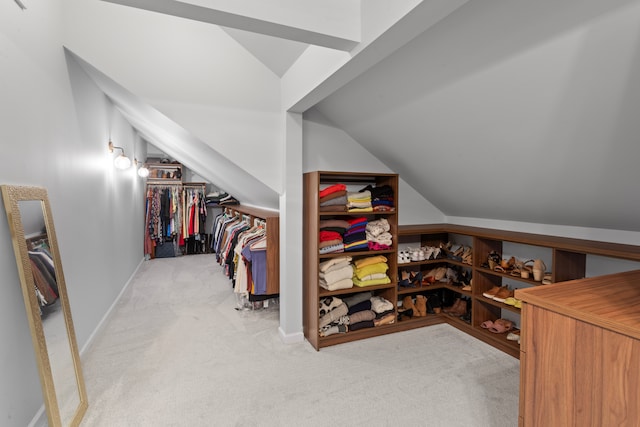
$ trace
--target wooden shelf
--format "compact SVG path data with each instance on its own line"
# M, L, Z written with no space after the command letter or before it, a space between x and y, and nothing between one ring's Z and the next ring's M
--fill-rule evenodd
M477 271L484 273L516 281L524 283L535 286L543 285L540 281L536 281L532 279L526 279L519 276L515 276L508 273L503 273L498 271L494 271L487 268L481 267L477 267Z
M399 288L397 294L400 299L406 295L427 294L430 290L445 289L455 292L456 296L470 298L472 302L471 325L450 316L445 316L442 320L515 357L520 355L518 343L506 339L507 334L493 334L481 328L480 324L486 320L496 320L508 312L518 316L522 313L521 309L483 297L482 293L495 286L500 286L505 282L518 287L537 289L547 288L541 282L491 270L482 266L489 252L495 250L502 255L504 242L515 243L540 248L549 249L553 258L552 265L547 268L551 273L553 281L558 282L580 279L585 275L586 254L603 255L618 258L640 261L640 247L557 237L445 224L398 226L398 236L401 241L444 242L463 236L473 240L473 265L464 264L455 260L443 258L402 264L398 264L398 270L417 270L433 264L445 264L452 267L470 268L473 276L473 288L471 292L466 292L453 285L433 285L416 288ZM521 253L522 259L526 259L526 253Z
M381 255L391 255L396 256L395 250L389 250L371 251L350 251L333 253L323 254L318 254L319 259L324 259L337 258L345 256L356 257L370 256Z
M436 291L447 287L447 285L443 283L435 283L427 285L421 285L414 287L402 287L398 286L398 291L397 289L398 296L403 295L401 296L408 295L418 293L422 293L430 291Z
M149 175L147 178L147 184L181 184L182 182L183 169L181 164L177 163L149 163L145 166L149 169Z
M396 211L380 212L359 212L337 211L319 211L318 213L319 217L332 216L332 217L337 216L357 217L386 215L392 216L396 214Z
M325 289L320 287L319 289L318 296L321 298L332 296L346 295L360 292L364 292L369 291L373 292L381 290L390 289L394 288L394 284L390 283L390 284L379 285L362 287L354 286L350 288L331 291Z
M476 301L483 304L488 304L497 307L501 309L505 309L513 312L519 314L521 313L521 309L503 303L483 296L475 296L474 299Z

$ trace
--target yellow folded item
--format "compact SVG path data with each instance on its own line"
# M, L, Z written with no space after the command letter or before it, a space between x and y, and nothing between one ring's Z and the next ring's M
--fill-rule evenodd
M379 279L386 277L386 274L384 273L375 273L370 275L362 277L362 278L359 280L364 281Z
M359 259L355 261L354 260L354 264L357 269L365 267L365 266L381 262L387 262L388 259L385 256L379 255L375 256L373 256Z
M368 276L372 274L379 273L386 273L389 267L387 263L383 262L379 262L374 264L368 265L362 268L356 269L354 271L354 276L361 280L363 277Z
M387 275L385 278L372 280L362 281L360 280L356 277L353 278L353 284L356 286L360 287L373 286L378 285L387 284L391 282L390 278Z
M373 208L371 207L367 207L369 208L350 208L349 207L348 212L353 213L372 212L373 212Z

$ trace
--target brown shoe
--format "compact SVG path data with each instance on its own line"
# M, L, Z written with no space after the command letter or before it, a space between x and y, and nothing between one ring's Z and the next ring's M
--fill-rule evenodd
M514 291L509 289L507 286L501 288L493 298L493 300L504 303L506 299L514 296Z
M445 307L441 310L445 313L449 313L452 311L457 310L462 300L460 299L462 298L457 298L453 304L454 305L447 307Z
M448 314L452 316L456 316L459 317L465 315L467 311L467 301L463 299L460 299L460 302L455 310L451 310Z
M423 295L417 295L416 297L416 301L415 306L417 307L418 313L414 315L420 317L425 317L427 314L427 299L428 298Z
M494 287L487 291L483 293L483 296L487 298L491 298L492 299L501 289L502 288L498 286L494 286Z
M420 316L419 310L417 308L413 302L412 298L408 295L404 297L402 306L405 310L408 309L412 309L413 311L413 316L417 316L416 317Z

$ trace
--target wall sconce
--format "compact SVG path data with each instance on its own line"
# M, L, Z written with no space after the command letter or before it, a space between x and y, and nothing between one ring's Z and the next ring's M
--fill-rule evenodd
M143 165L139 168L138 168L137 172L139 176L145 178L149 176L149 170L145 165L141 163L136 159L134 159L134 163L136 166L136 168L139 164Z
M114 166L118 169L124 170L129 168L131 165L131 160L126 156L122 147L114 146L110 140L108 144L110 154L113 153L114 149L118 149L122 151L122 153L114 159Z

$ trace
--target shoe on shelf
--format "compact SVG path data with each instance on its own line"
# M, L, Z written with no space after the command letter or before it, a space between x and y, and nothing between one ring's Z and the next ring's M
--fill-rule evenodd
M404 310L406 310L411 309L412 311L413 316L419 316L419 312L412 299L411 296L407 295L408 296L405 296L402 302L402 306Z
M427 246L423 248L422 249L424 253L424 259L427 260L431 259L432 256L435 248Z
M410 277L409 277L412 287L417 287L421 286L421 283L423 278L423 274L422 272L418 270L417 272L410 272Z
M441 310L440 306L435 297L428 297L427 300L427 313L430 314L437 314L441 312Z
M468 246L464 248L464 250L461 257L464 264L472 265L473 264L472 259L473 261L472 252L472 248Z
M441 310L445 313L450 313L450 312L459 310L460 305L462 301L462 299L460 298L456 298L455 302L451 305L453 306L445 307Z
M518 302L519 300L512 296L505 299L504 304L512 306L515 306Z
M517 342L520 346L521 341L521 337L520 330L516 329L512 330L514 331L509 332L509 333L507 336L507 340L513 341L517 341Z
M491 320L487 320L483 322L482 322L480 326L484 329L488 329L492 327L493 325L493 321Z
M518 329L513 329L515 330L510 331L508 335L507 336L507 340L514 341L519 341L520 339L520 330Z
M502 287L498 286L494 286L494 287L487 291L483 292L483 295L484 297L493 299L494 296L500 291Z
M428 298L423 295L417 295L416 298L415 306L417 307L419 313L415 315L419 317L425 317L427 314L427 299Z
M470 309L466 311L464 315L461 316L461 319L467 323L471 324L471 311Z
M493 300L498 302L502 302L504 303L506 299L514 296L514 291L509 289L507 286L501 288L493 298Z
M540 259L536 259L533 264L532 268L534 280L539 282L543 280L544 275L546 271L546 266L544 262Z
M403 317L408 317L410 320L413 316L413 309L399 309L398 312L398 321L402 321L403 319Z
M508 332L513 329L513 322L509 320L501 318L495 321L492 326L488 328L490 332L498 334L504 333Z
M456 309L449 312L448 314L452 316L460 317L464 316L467 312L467 303L468 303L466 299L461 299L460 303Z
M409 253L405 251L399 251L398 254L398 264L405 264L411 262L411 257Z

